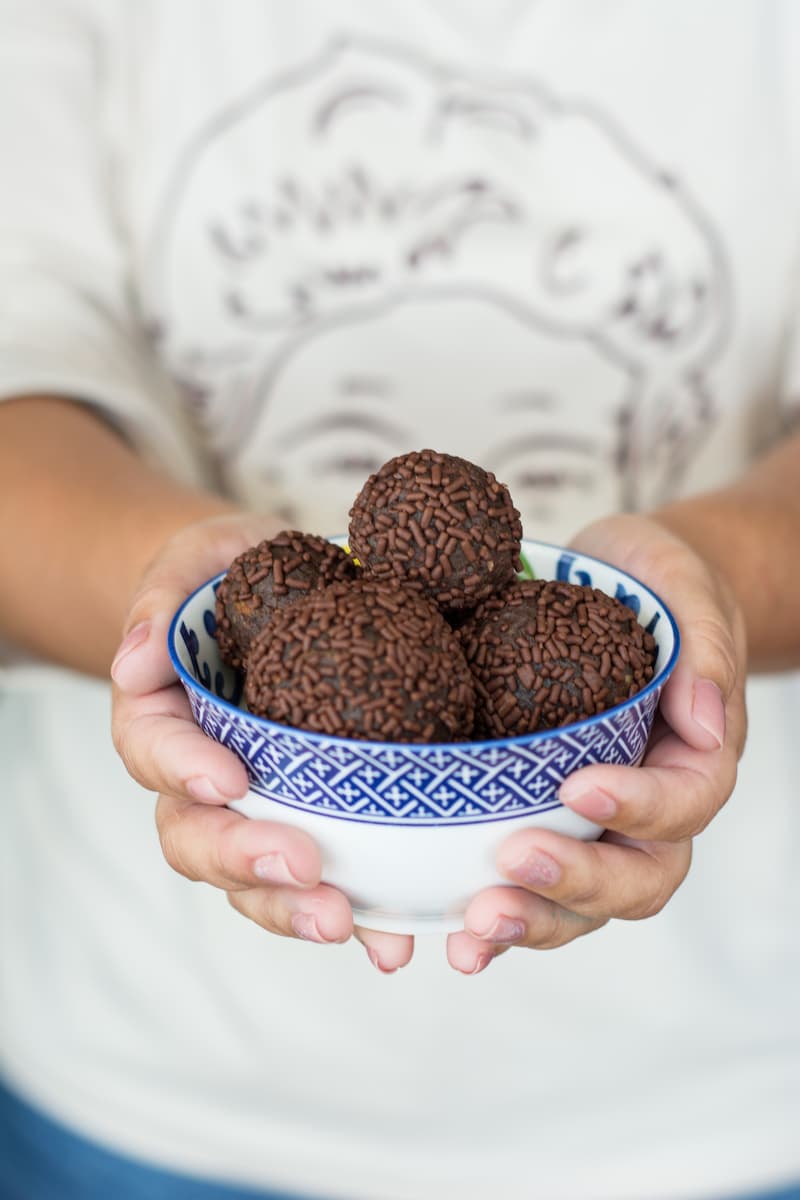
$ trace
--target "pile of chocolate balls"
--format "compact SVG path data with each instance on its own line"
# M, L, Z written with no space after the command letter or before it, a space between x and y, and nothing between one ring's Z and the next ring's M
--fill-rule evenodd
M349 552L319 536L288 530L251 548L234 560L216 592L216 635L222 660L245 673L244 697L250 712L279 723L325 735L389 742L450 742L514 736L559 727L606 710L638 693L652 679L655 643L628 607L594 588L556 581L520 578L521 522L507 489L492 473L458 457L423 449L391 459L365 482L350 511Z

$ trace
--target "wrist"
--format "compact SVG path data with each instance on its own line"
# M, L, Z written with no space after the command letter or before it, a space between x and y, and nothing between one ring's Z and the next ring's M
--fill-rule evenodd
M0 597L0 636L25 653L99 675L106 673L132 593L141 574L158 549L178 528L233 507L221 498L172 480L144 462L96 412L72 401L50 397L20 397L0 404L0 474L4 482L0 497L0 573L5 581Z
M741 642L747 646L748 670L755 671L786 669L800 660L800 640L784 566L787 546L786 513L782 506L771 499L749 496L732 488L665 505L651 514L654 521L684 542L703 562L712 576L721 607L727 612Z

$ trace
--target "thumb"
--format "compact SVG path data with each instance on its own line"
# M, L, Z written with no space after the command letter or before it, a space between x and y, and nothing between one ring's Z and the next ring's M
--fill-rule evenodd
M681 644L678 662L662 693L660 711L666 721L685 743L698 750L718 750L724 745L727 731L729 704L740 680L740 664L744 659L744 651L739 644L744 638L737 635L738 620L736 611L729 613L716 600L709 587L702 582L695 584L684 578L679 595L672 600L665 596L675 616L680 633Z
M192 591L210 577L226 569L234 558L264 538L273 536L282 528L274 518L245 513L234 513L215 517L192 524L169 539L145 573L137 589L125 622L124 635L111 667L112 679L122 691L132 695L143 695L168 685L176 679L167 648L167 633L175 611Z

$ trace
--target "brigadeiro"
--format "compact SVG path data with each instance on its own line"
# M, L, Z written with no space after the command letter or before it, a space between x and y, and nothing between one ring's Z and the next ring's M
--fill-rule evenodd
M638 622L631 608L593 588L559 581L527 580L513 584L502 596L491 598L478 607L458 632L476 682L476 737L493 738L526 734L536 730L555 728L604 711L638 693L654 676L655 640Z
M484 469L461 458L425 449L391 459L366 481L350 512L349 536L351 549L370 578L413 587L431 597L443 611L470 608L512 582L520 568L521 521L506 486Z
M277 611L290 605L309 593L323 589L336 581L355 578L359 570L346 552L323 538L295 531L285 531L248 549L234 560L218 589L216 599L216 633L221 659L238 669L242 667L253 639Z
M403 742L437 742L466 739L472 732L475 700L473 680L457 638L435 606L417 592L399 590L395 585L365 580L334 584L273 615L268 626L253 642L247 661L245 697L250 712L277 722L333 736Z

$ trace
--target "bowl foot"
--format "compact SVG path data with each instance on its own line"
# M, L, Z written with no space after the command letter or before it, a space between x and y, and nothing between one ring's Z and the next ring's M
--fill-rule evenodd
M385 913L378 911L353 908L354 924L376 931L415 935L432 934L445 934L462 930L464 922L463 914L446 915L438 914L427 916L411 916L399 914Z

